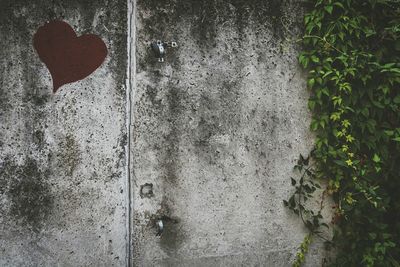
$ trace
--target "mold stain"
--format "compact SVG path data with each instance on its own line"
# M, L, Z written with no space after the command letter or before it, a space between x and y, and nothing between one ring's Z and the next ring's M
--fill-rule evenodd
M60 148L60 153L59 155L61 159L62 166L66 171L68 176L72 176L73 175L75 170L79 163L81 158L79 147L76 141L72 135L68 134L63 142L61 143Z
M50 191L50 186L47 182L49 175L49 170L42 171L35 160L28 157L23 165L17 165L13 162L7 159L0 169L0 184L1 188L0 193L7 195L9 209L9 213L16 223L29 228L35 231L39 231L42 227L44 222L52 210L53 204L53 197Z
M164 224L164 230L161 236L160 237L160 244L162 249L169 255L176 253L176 252L182 244L184 240L184 236L181 231L179 223L180 222L176 219L171 218L169 217L165 216L161 218L163 220Z
M168 104L168 108L166 114L167 120L170 126L169 133L165 137L165 141L166 147L163 154L163 166L165 170L166 178L169 181L174 183L178 179L180 167L180 157L179 152L180 144L182 136L181 123L181 116L185 109L184 101L188 98L187 93L179 88L174 86L171 84L169 87L166 98Z

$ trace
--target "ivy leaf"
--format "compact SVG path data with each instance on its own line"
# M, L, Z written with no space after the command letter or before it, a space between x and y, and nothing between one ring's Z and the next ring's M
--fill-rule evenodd
M333 6L329 5L330 6L325 6L325 10L330 14L332 14L333 8Z
M323 88L321 91L324 95L329 96L329 92L327 88Z
M394 103L399 104L400 104L400 95L397 95L393 100Z
M334 2L336 3L333 3L333 5L341 7L343 9L345 9L342 3L338 2Z
M312 54L311 59L314 63L316 63L320 62L319 58L317 56L313 55Z
M376 233L372 233L372 232L368 234L371 240L372 240L376 239L377 235Z
M386 72L390 72L399 73L400 75L400 68L391 68L389 69L385 69L381 70L382 73Z
M382 68L387 69L391 68L397 64L395 63L388 63L384 65L383 64Z
M299 57L299 61L301 65L302 64L304 68L307 68L309 61L309 59L303 54L302 53Z
M292 186L295 186L297 182L296 181L295 179L291 178L291 182Z
M334 72L331 70L330 70L326 72L325 73L322 77L323 78L325 78Z
M344 161L340 160L334 160L334 162L338 165L343 167L347 167L348 166Z
M375 163L379 163L381 159L380 158L377 154L374 154L373 159L373 160Z
M319 123L317 120L312 120L310 127L312 131L316 131L318 129Z
M309 100L308 105L309 108L312 112L314 110L315 106L316 102L315 104L315 101L311 100Z
M361 112L365 117L368 117L369 115L369 111L367 107L366 107L362 109Z
M384 104L383 106L380 102L372 100L371 102L377 107L383 109L384 109Z
M312 78L308 80L308 84L309 88L312 88L313 87L315 83L315 79L313 78Z
M386 130L384 131L387 136L393 136L394 135L394 131L390 130Z
M367 37L377 34L376 33L373 29L372 29L369 28L364 30L366 38Z

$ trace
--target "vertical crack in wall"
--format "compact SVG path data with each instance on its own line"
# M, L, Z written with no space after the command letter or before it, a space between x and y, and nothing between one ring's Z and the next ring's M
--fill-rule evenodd
M127 254L127 266L133 266L132 263L133 253L132 240L133 224L131 223L132 219L133 201L131 182L131 170L133 170L130 165L131 163L131 151L130 147L131 141L131 136L132 122L131 109L134 97L134 92L132 89L136 83L136 58L135 60L136 50L135 46L136 34L135 22L136 12L136 0L128 0L127 3L128 8L127 13L128 18L127 23L127 28L128 32L127 39L127 53L128 57L126 87L126 125L127 129L126 158L126 171L127 193L127 231L128 235Z

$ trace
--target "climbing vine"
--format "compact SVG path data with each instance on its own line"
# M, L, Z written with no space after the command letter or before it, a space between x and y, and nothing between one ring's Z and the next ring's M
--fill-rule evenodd
M400 266L400 73L400 0L313 0L311 10L304 16L305 32L302 39L303 51L299 57L299 62L308 72L307 86L312 91L308 105L313 114L311 128L316 134L315 148L311 156L316 167L302 175L299 181L293 178L292 183L296 188L295 194L285 204L301 217L313 236L321 225L319 214L310 214L301 202L312 196L305 192L305 176L312 178L306 181L312 192L318 179L325 179L328 185L326 192L333 197L335 204L333 223L334 235L332 241L336 249L335 259L330 263L334 266ZM295 266L299 266L305 259L298 255ZM308 247L310 236L303 243ZM304 167L305 163L304 157L300 165ZM308 217L304 219L305 210Z

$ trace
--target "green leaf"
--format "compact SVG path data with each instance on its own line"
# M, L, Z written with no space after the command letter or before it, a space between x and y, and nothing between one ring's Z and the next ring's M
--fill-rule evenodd
M371 102L377 107L381 109L384 109L385 106L380 103L380 102L372 100Z
M308 106L311 111L313 111L315 107L315 103L316 105L315 101L311 100L308 101Z
M400 104L400 95L397 95L393 100L394 103L399 104Z
M330 70L326 72L325 73L322 77L323 78L325 78L334 72L331 70Z
M381 67L387 69L391 68L397 64L395 63L388 63L384 65Z
M330 14L332 14L333 8L333 6L329 5L330 6L325 6L324 9Z
M379 163L381 161L380 157L376 154L374 154L373 159L373 160L375 163Z
M312 131L316 131L318 129L319 123L317 120L312 120L310 127Z
M370 28L364 30L366 37L369 37L376 34L376 32L372 29L368 29Z
M321 91L324 95L329 96L329 93L328 88L323 88Z
M313 78L312 78L308 80L308 84L309 88L312 88L313 87L315 83L315 79Z
M375 233L370 233L368 234L370 238L370 239L375 240L377 236L377 234Z
M299 57L299 58L300 65L301 63L303 67L306 68L307 68L309 61L308 57L307 57L303 54L302 53Z
M320 62L319 58L317 56L313 55L312 54L311 59L314 63L316 63Z
M333 5L341 7L343 9L345 9L342 3L338 2L334 2Z
M389 136L389 137L394 135L394 131L390 130L386 130L384 131L387 136Z
M348 165L348 164L341 160L334 160L334 162L338 165L343 167L347 167Z
M361 112L365 117L368 117L369 115L369 111L367 107L366 107L362 109Z

